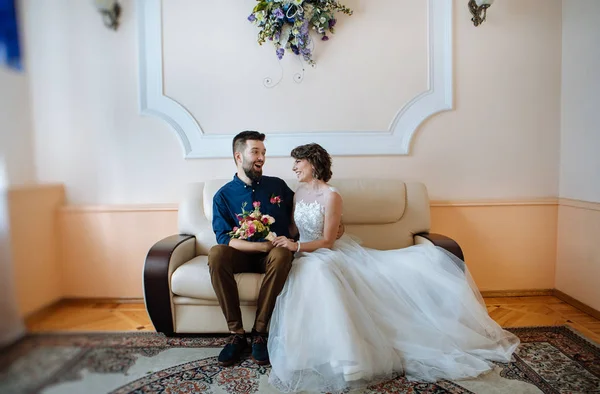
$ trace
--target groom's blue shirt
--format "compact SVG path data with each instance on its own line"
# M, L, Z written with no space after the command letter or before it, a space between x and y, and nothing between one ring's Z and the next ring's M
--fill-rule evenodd
M290 237L289 230L291 219L294 193L281 178L262 176L260 180L256 181L251 185L247 185L235 174L232 180L219 189L213 198L213 215L212 226L219 244L228 245L231 238L228 234L233 228L239 224L235 214L242 214L242 204L246 203L245 210L249 211L253 209L253 202L260 202L260 213L271 215L275 220L270 229L278 235ZM281 201L279 205L270 202L272 196L280 197Z

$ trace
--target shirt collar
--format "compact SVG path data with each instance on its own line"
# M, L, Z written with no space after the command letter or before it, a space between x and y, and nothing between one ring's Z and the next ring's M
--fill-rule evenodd
M233 175L233 180L237 185L245 187L259 185L262 181L262 176L261 179L257 181L253 181L252 185L249 185L247 184L238 177L237 173Z

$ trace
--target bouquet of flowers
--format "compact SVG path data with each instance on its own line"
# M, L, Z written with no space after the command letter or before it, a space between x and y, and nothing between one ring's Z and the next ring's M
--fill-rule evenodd
M228 233L232 238L236 238L244 240L251 239L264 239L270 241L276 237L275 233L270 231L270 226L276 221L272 216L260 213L260 202L257 201L253 202L253 211L245 211L246 203L242 204L242 213L236 215L240 225L235 227Z
M334 27L336 23L335 12L340 12L351 16L353 11L335 0L258 0L257 4L247 19L259 27L258 42L261 46L267 39L273 42L278 58L282 59L286 49L296 55L300 55L312 66L316 65L312 58L312 51L310 47L309 29L311 28L322 36L321 40L325 41L329 39L327 33L335 33Z

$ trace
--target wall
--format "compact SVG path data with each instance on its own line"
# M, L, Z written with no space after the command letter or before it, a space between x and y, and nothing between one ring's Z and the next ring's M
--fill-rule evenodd
M562 67L561 126L560 197L600 203L600 183L598 179L600 168L600 157L597 153L600 145L600 123L598 119L598 104L600 100L600 79L597 71L600 67L600 51L597 44L600 37L600 28L596 22L600 14L600 3L593 0L563 0Z
M477 284L483 291L506 290L550 289L554 287L554 269L556 238L557 202L554 198L549 200L469 202L432 201L432 232L442 233L457 240L463 249L468 266ZM172 205L132 206L102 206L88 207L66 206L60 209L61 245L62 254L60 258L63 275L63 291L65 297L79 297L140 298L143 294L141 276L146 255L152 244L169 235L177 233L177 205Z
M472 25L467 7L462 1L454 1L454 54L455 110L432 117L420 127L410 156L368 157L335 157L334 176L393 177L426 182L434 199L486 199L556 197L558 190L558 160L559 150L561 1L557 0L506 0L493 5L486 23L477 29ZM116 32L105 28L93 6L86 2L59 0L50 4L29 0L24 2L33 92L37 170L41 182L64 182L70 204L148 204L177 202L184 183L212 178L229 178L234 170L232 159L204 160L182 160L183 153L175 133L158 118L140 116L138 105L138 56L135 1L123 1L122 27ZM256 48L256 29L243 19L240 23L247 28L245 38L215 35L214 40L201 41L199 30L187 19L185 24L166 23L165 42L165 87L178 95L177 85L189 86L198 101L187 104L191 108L208 99L196 81L201 78L218 85L205 88L232 91L225 78L209 78L202 73L204 63L211 71L220 61L218 47L233 42L242 53L236 65L222 64L222 75L236 75L255 59L246 57L245 47ZM370 97L363 97L354 88L391 67L379 62L376 53L352 79L325 86L336 91L336 97L355 97L360 108L375 122L379 117ZM361 55L348 50L353 44L345 42L344 30L361 29L365 41L378 41L389 32L363 27L358 12L351 19L344 20L327 48L351 63ZM415 18L408 18L399 35L398 41L411 41L409 32L426 34L425 12L419 12ZM257 72L254 90L263 100L265 111L280 100L277 89L267 90L259 83L265 75ZM291 159L271 157L266 168L270 174L290 177ZM209 8L213 6L184 1L168 7ZM264 48L254 56L261 61L271 61L272 53ZM296 106L294 116L316 117L303 106ZM256 2L245 0L235 10L245 14ZM313 124L330 122L326 113L316 118ZM307 69L306 80L322 71ZM297 123L294 117L289 117L283 129ZM347 5L368 8L361 2L349 1ZM214 124L208 113L199 122ZM168 72L176 66L180 73ZM223 104L222 111L232 110ZM345 116L333 111L335 117ZM233 133L239 130L221 130Z
M35 182L35 173L33 155L31 112L29 94L29 82L27 73L10 70L0 65L0 156L4 156L9 185L21 185Z
M476 283L481 291L511 290L550 289L554 287L556 246L557 202L553 199L478 202L432 202L432 231L450 236L457 241L463 250L466 261Z
M593 0L563 0L562 65L561 144L560 177L560 192L561 202L559 211L556 280L556 288L561 291L600 311L600 289L597 278L600 278L600 245L597 240L600 233L600 157L597 152L600 145L600 124L597 113L600 100L600 80L597 71L600 67L600 51L597 46L600 39L600 28L597 23L600 18L600 3Z
M32 112L30 94L30 76L27 60L25 56L22 60L24 71L15 71L0 63L0 172L2 208L0 214L1 239L2 247L1 254L3 279L10 282L2 285L3 292L3 307L8 309L2 316L8 320L4 324L11 323L13 309L18 311L21 317L55 300L61 293L55 280L59 274L55 269L54 240L55 228L48 232L37 226L43 223L47 216L34 217L45 209L31 207L30 196L37 193L33 144L33 135ZM22 41L26 34L21 23L19 33ZM36 277L36 274L44 275L49 273L48 277ZM53 215L55 212L43 212ZM28 260L34 256L36 260Z
M60 185L37 185L24 187L14 187L8 190L8 200L16 290L19 307L22 316L27 315L62 298L63 294L62 274L58 260L59 230L57 221L59 208L64 204L64 188Z
M8 197L7 178L4 159L0 153L0 300L0 317L0 347L3 347L13 342L23 334L25 330L23 321L19 312L19 308L16 291L16 284L14 280L14 266L11 245L11 229L9 223Z
M560 134L561 0L504 0L493 5L483 26L474 28L465 2L454 1L454 110L432 117L420 125L409 156L334 157L334 177L389 177L426 182L433 201L444 201L433 209L433 229L454 236L463 244L476 280L483 290L549 288L553 286L557 211L556 202L538 203L557 197ZM141 297L141 271L144 257L154 240L176 231L176 203L186 182L232 177L234 170L232 159L185 160L177 135L160 119L139 115L138 92L139 85L136 2L124 0L122 26L115 32L105 28L91 3L68 0L57 0L51 4L23 0L31 74L36 173L42 183L64 183L68 205L59 211L63 289L66 296ZM272 53L263 48L256 56L255 28L248 24L242 38L220 31L206 41L192 22L215 12L181 14L180 10L226 7L242 15L252 8L254 1L245 0L237 5L206 5L193 1L170 2L165 9L165 89L187 104L209 131L234 133L239 130L217 130L224 120L218 108L199 115L211 91L235 92L238 86L224 75L237 76L257 61L270 62ZM411 58L395 59L392 65L384 63L382 51L366 59L351 50L350 34L358 34L364 42L390 43L384 49L394 53L396 39L406 51L408 42L422 43L426 26L425 13L416 8L415 18L403 13L397 32L365 27L358 11L350 20L341 19L338 31L322 54L321 68L306 70L304 89L317 77L336 82L325 87L336 92L328 106L335 107L340 98L353 97L345 103L363 111L371 127L381 127L381 97L363 97L356 87L368 87L371 80L382 83ZM310 106L294 105L294 115L311 120L307 127L333 127L345 120L343 112L310 112ZM363 70L342 81L333 78L342 72L327 69L326 52L348 63L360 62ZM260 97L266 111L281 100L278 88L267 90L258 83L253 87L244 86L244 95ZM268 158L267 173L289 178L291 159ZM222 62L220 45L240 52L238 63ZM221 109L242 120L246 118L228 100L220 100ZM298 122L293 116L280 118L281 129L291 130ZM345 4L367 14L367 3L349 0ZM403 97L403 79L399 79L396 100ZM264 73L259 69L251 77L260 82ZM423 1L410 0L411 7L423 6ZM275 130L272 122L260 129ZM482 208L478 201L492 200ZM401 7L390 0L386 6ZM219 70L217 75L202 70Z
M83 207L65 206L59 212L59 222L61 230L60 249L60 269L63 274L63 297L83 297L138 298L142 297L142 276L144 261L150 247L157 241L167 236L177 233L177 214L176 207L155 205L150 207L138 206L120 207L116 206L96 207Z

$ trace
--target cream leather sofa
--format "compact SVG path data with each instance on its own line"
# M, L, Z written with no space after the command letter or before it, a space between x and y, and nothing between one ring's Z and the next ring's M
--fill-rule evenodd
M143 276L144 296L146 307L156 330L167 335L198 333L227 333L227 326L212 287L207 262L208 251L217 243L211 226L212 214L212 199L217 190L229 180L215 180L189 184L179 207L178 220L179 234L168 237L153 245L146 257ZM421 183L406 183L398 180L380 179L336 179L329 183L340 191L344 202L343 220L346 232L358 236L366 247L378 249L397 249L421 243L433 243L448 250L464 261L462 252L458 244L449 238L435 234L430 234L430 207L426 187ZM244 326L249 332L254 321L255 305L263 274L242 273L236 275L239 291ZM297 186L297 180L286 181L293 191Z

